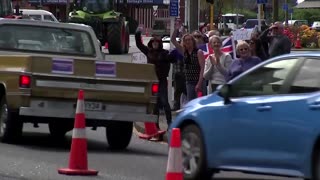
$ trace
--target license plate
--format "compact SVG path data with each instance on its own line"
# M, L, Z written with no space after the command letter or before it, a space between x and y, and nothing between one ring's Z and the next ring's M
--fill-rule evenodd
M103 104L98 102L85 102L85 110L88 111L100 111L104 108L102 108Z

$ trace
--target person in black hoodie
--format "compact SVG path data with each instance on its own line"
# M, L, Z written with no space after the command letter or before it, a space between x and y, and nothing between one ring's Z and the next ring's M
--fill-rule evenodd
M159 120L159 110L163 108L164 108L166 116L168 126L168 128L171 123L172 119L171 109L170 105L168 101L168 83L167 78L169 74L170 68L170 64L169 51L163 49L163 44L161 39L157 37L152 37L148 43L146 47L141 40L141 31L138 29L135 35L135 37L136 45L141 52L146 55L147 59L147 63L154 64L156 74L159 81L159 90L157 96L157 104L154 110L154 115L155 113L158 117ZM158 127L159 129L159 125L157 122Z

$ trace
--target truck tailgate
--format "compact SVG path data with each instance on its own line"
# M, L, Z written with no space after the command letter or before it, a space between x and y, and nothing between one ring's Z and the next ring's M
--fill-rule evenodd
M118 62L98 61L74 59L68 59L41 57L32 57L31 60L32 84L32 97L60 98L69 99L76 99L79 88L85 90L85 98L89 100L95 100L122 103L120 102L133 103L146 103L150 102L152 83L157 82L157 79L155 74L153 65L147 64L137 64Z

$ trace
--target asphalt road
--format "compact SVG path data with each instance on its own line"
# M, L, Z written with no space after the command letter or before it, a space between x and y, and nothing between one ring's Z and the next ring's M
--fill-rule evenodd
M130 144L127 150L122 152L113 152L108 149L108 145L106 140L104 128L98 128L96 132L87 128L88 148L88 156L89 168L95 169L99 171L99 175L95 177L71 176L59 175L56 169L68 166L68 162L71 139L71 132L68 133L66 140L58 145L52 141L48 133L48 126L40 124L40 128L35 129L31 124L25 124L22 143L14 145L0 143L0 180L83 180L92 179L117 180L164 180L166 169L168 145L164 143L158 143L145 141L138 138L134 135ZM217 174L217 180L281 180L290 178L281 178L266 176L258 176L239 173L224 173ZM132 35L129 40L131 46L129 55L107 55L107 59L122 62L131 62L131 54L139 51L136 46ZM149 39L148 37L143 37L144 43L147 43Z
M98 128L96 132L87 128L88 150L88 159L89 167L99 171L99 175L94 177L74 176L59 175L56 169L68 166L69 151L71 140L71 132L68 133L66 140L58 145L53 143L49 135L47 126L40 124L40 128L35 129L31 124L25 124L24 129L24 134L22 138L22 143L14 145L6 144L0 144L0 179L3 180L82 180L98 180L102 179L107 180L163 180L165 177L167 158L168 144L152 142L142 140L133 135L132 140L127 150L122 152L113 152L108 149L108 145L105 136L105 132L104 128ZM217 180L261 180L263 179L274 180L287 179L285 178L277 178L265 176L255 176L239 173L221 173L217 175Z

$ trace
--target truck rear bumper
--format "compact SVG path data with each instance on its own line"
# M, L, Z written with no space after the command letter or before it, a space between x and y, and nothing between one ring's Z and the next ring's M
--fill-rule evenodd
M139 113L131 113L111 112L100 112L88 111L90 112L85 112L85 115L86 119L99 120L108 120L119 121L140 122L157 122L157 116L155 115L151 115ZM26 116L46 117L57 118L73 118L75 117L75 113L62 113L61 111L52 109L45 109L35 108L25 107L21 107L19 110L19 115Z
M157 122L157 115L146 114L146 110L145 107L141 106L128 105L110 104L102 103L103 109L97 110L98 111L86 110L85 115L87 120L99 120L103 121L108 120L118 121L141 122ZM19 115L24 116L42 117L57 118L69 118L73 119L75 116L75 103L71 102L52 101L42 100L31 100L31 107L20 107L19 111Z

